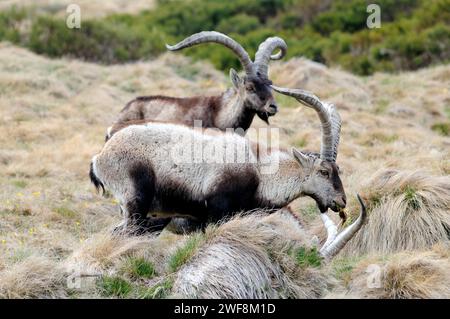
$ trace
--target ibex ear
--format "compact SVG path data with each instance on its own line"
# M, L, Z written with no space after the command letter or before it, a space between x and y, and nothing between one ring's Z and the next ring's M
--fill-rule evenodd
M230 78L234 87L237 89L238 89L242 82L242 80L238 75L236 71L234 69L230 69Z
M309 156L294 148L292 148L292 152L294 156L295 159L299 162L301 166L305 167L310 163L310 159Z

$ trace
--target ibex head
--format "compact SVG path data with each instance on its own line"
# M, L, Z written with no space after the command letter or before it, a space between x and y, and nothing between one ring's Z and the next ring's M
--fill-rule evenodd
M328 208L332 209L333 211L337 212L346 207L346 197L342 182L339 175L339 169L337 163L321 159L318 153L306 153L293 149L294 156L301 166L304 172L307 172L307 177L302 185L304 194L314 198L321 212L326 212Z
M275 91L296 98L298 101L315 110L319 116L322 128L322 137L320 154L303 152L293 149L293 155L300 164L306 177L302 185L304 194L310 196L315 199L318 206L323 214L329 208L337 212L346 207L346 195L339 174L339 168L336 163L337 150L339 142L341 123L340 117L334 105L333 104L323 103L314 95L308 92L297 89L289 89L272 86Z
M234 87L240 96L242 101L244 101L244 106L248 109L253 111L263 120L268 123L268 117L275 115L278 111L278 107L272 93L270 86L272 83L267 79L251 75L247 75L242 78L240 78L235 70L231 68L230 77Z
M213 31L203 31L190 36L178 43L172 46L166 45L169 50L174 51L195 45L210 42L222 44L233 51L239 59L244 69L245 73L244 77L239 77L237 73L234 69L230 69L230 78L235 89L241 98L245 107L254 112L263 120L267 123L269 117L275 115L278 111L278 107L272 94L271 82L268 78L268 64L270 60L278 60L285 56L287 49L286 43L280 37L270 37L261 43L255 56L255 61L253 62L243 47L233 39L221 33ZM277 49L281 50L276 54L272 55L272 52Z

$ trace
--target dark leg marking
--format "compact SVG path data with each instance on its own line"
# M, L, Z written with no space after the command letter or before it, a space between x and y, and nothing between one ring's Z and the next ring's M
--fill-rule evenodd
M134 197L125 203L125 209L127 210L130 224L131 227L136 227L138 233L147 231L144 229L151 224L148 220L147 215L150 209L155 193L155 183L153 170L150 165L146 165L142 163L137 163L129 171L130 178L133 184L134 193Z
M176 234L188 234L197 231L203 231L206 227L206 222L201 221L189 218L175 217L177 218L172 218L171 222L167 225L167 230L168 230Z

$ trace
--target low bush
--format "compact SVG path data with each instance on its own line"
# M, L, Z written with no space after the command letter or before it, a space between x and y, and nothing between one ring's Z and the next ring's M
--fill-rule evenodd
M319 5L315 1L305 0L243 0L231 1L211 0L207 2L195 0L185 2L161 0L155 9L134 15L126 14L117 14L95 20L83 20L81 29L68 29L64 19L47 16L34 16L22 9L13 9L0 13L0 40L5 40L25 46L38 53L54 57L67 56L102 63L118 63L147 59L166 51L164 44L174 42L194 33L204 30L218 30L236 38L252 55L266 36L281 35L289 45L288 57L301 55L313 60L330 65L338 64L359 75L369 75L376 71L411 70L450 60L450 18L448 12L449 0L402 0L398 1L380 0L382 27L378 29L368 29L366 25L367 13L367 0L339 0ZM198 59L208 59L219 69L226 70L239 67L238 59L226 48L216 45L194 47L182 52Z

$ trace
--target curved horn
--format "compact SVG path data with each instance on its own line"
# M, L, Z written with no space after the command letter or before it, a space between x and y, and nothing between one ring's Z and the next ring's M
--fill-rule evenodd
M320 253L325 259L329 259L336 255L345 245L359 230L363 225L366 219L367 215L366 208L359 194L356 195L360 204L360 214L357 220L352 224L345 229L335 237L336 238L329 243L330 235L330 227L326 225L328 234L328 238L324 246L320 249Z
M327 247L334 241L336 237L338 232L337 227L333 221L325 214L327 213L321 213L320 215L323 223L327 231L327 237L326 241L322 247L321 250L325 249Z
M257 70L260 75L264 77L268 77L268 66L270 59L274 60L278 60L282 58L286 55L287 50L287 46L284 40L278 37L270 37L263 41L259 46L255 56L255 63ZM280 50L277 54L271 55L273 51L278 48Z
M341 121L340 117L334 105L321 102L318 97L311 93L300 89L290 89L277 87L272 85L272 88L279 93L293 97L303 104L314 109L318 114L321 122L322 130L322 138L320 155L321 159L334 162L336 161L338 144L339 144Z
M180 42L174 45L170 45L166 44L166 47L168 50L175 51L179 50L199 44L204 43L212 42L221 44L232 50L238 57L247 75L248 74L254 74L254 68L253 63L250 58L248 54L242 46L234 40L226 35L219 32L213 31L203 31L192 35L186 38Z

